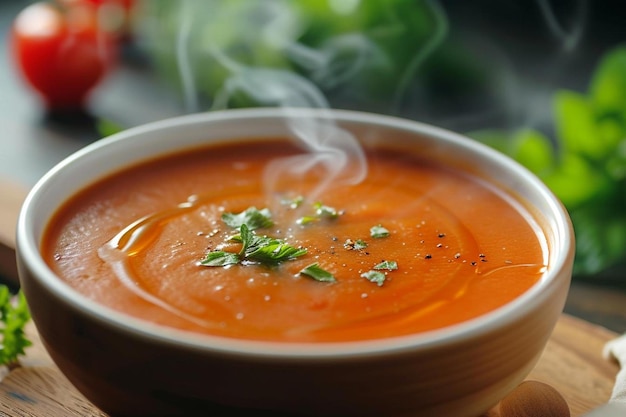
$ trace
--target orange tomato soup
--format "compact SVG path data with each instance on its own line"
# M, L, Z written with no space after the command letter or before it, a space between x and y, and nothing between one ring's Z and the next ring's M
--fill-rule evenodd
M271 188L265 184L263 172L272 160L302 154L301 150L285 141L271 140L259 142L222 144L151 161L112 175L87 188L66 203L49 224L43 240L43 253L49 265L68 285L97 302L136 317L174 328L233 338L294 342L329 342L373 339L411 334L448 326L482 315L513 300L539 280L546 267L546 249L538 226L520 203L477 178L421 159L417 155L388 148L367 151L368 173L361 183L348 185L333 180L319 193L318 187L327 174L320 166L301 175L279 175ZM270 210L273 225L255 230L254 235L274 238L307 252L293 259L270 265L247 259L227 266L208 266L201 264L209 252L239 253L242 243L232 238L242 231L224 223L223 213L239 213L251 207ZM331 282L319 281L300 271L314 263L332 276ZM389 233L385 236L372 236L371 228L380 226Z

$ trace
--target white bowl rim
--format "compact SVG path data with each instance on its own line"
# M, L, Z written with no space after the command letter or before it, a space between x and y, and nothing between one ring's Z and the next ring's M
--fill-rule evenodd
M482 144L454 132L417 121L391 116L350 110L293 108L287 110L278 108L250 108L196 113L153 122L125 130L90 144L72 154L57 164L40 179L27 195L18 219L17 236L17 255L26 262L34 278L50 292L74 308L110 327L161 343L181 346L191 350L210 351L216 354L252 356L259 358L289 360L307 359L311 360L346 359L365 356L387 355L452 345L470 338L480 337L530 312L541 299L547 287L555 285L573 252L574 240L572 225L566 210L557 198L540 179L524 167L506 156ZM161 129L222 120L246 118L280 118L287 115L291 116L314 117L332 117L340 121L369 124L414 132L439 138L477 152L486 158L508 166L515 176L531 186L547 203L555 217L553 224L556 234L563 239L562 247L549 270L541 280L519 297L503 306L476 318L444 328L411 335L361 341L300 343L244 340L199 334L170 328L138 319L95 303L66 284L53 273L38 253L39 243L36 239L30 214L42 191L70 163L105 146L109 146L137 135Z

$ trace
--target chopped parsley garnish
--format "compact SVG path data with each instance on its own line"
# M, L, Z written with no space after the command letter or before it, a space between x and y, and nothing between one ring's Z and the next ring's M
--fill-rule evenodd
M270 265L275 265L285 261L294 259L307 253L306 248L296 248L279 239L266 236L259 236L244 223L239 227L240 233L230 239L242 243L242 247L239 254L221 251L212 251L207 254L205 258L199 263L204 266L225 266L239 263L245 261Z
M381 286L385 283L386 275L382 272L375 270L371 270L361 274L361 277L365 278L371 282L375 283L379 286Z
M301 270L299 274L305 275L317 281L322 282L336 282L334 275L326 270L320 267L318 263L314 263L309 265Z
M398 266L396 261L384 261L374 266L375 271L376 270L386 270L390 271L398 269Z
M354 243L353 249L354 248L355 250L359 250L367 248L368 244L364 240L360 239L357 239Z
M350 250L361 250L367 248L368 245L367 242L361 239L358 239L355 241L351 239L347 239L344 243L344 248Z
M217 250L209 251L199 265L211 267L252 264L252 263L275 266L283 262L295 259L306 254L308 249L295 247L280 239L264 235L258 235L255 230L270 227L274 225L270 211L266 208L259 210L253 206L240 213L222 213L222 219L225 224L239 232L228 239L242 244L238 253ZM362 277L375 284L382 286L386 280L386 271L392 271L398 269L397 261L381 261L370 270L361 274ZM326 219L336 219L342 214L335 209L318 202L313 205L315 212L297 220L297 224L304 225ZM299 275L303 275L320 282L336 282L336 277L330 272L322 268L315 262L299 271ZM369 243L362 239L346 239L343 245L347 250L365 250ZM370 228L370 237L375 238L389 237L389 231L380 224ZM290 200L281 200L281 204L286 205L292 209L298 208L304 201L303 197L299 196Z
M274 224L272 220L270 211L266 208L259 210L255 207L250 207L239 214L229 213L223 213L221 217L225 224L232 228L237 229L244 225L245 225L251 230L270 227Z
M25 348L32 344L25 334L25 326L30 319L30 313L23 293L20 291L14 301L8 287L0 284L0 365L6 365L11 366L17 362L18 357L25 354Z
M329 206L324 205L320 202L316 202L313 206L315 213L314 215L309 215L301 217L297 220L297 224L302 225L307 225L324 219L328 219L332 220L339 217L341 213L334 208Z
M374 238L381 238L388 237L390 233L386 228L379 224L370 228L370 236Z
M319 202L314 204L315 212L316 210L316 215L320 218L322 218L335 219L339 217L339 213L335 208L324 205Z
M297 223L298 224L303 226L315 222L319 220L319 218L314 216L303 216L296 221Z
M242 248L239 254L245 259L267 264L276 264L285 261L294 259L307 253L307 249L294 247L280 239L264 236L258 236L244 224L240 228L240 236L242 244Z
M281 202L282 205L285 205L292 209L295 209L299 207L304 201L304 197L302 196L298 196L291 199L282 199Z
M229 252L221 251L211 251L206 255L205 259L201 261L201 264L205 266L226 266L235 264L239 263L240 259L238 254Z

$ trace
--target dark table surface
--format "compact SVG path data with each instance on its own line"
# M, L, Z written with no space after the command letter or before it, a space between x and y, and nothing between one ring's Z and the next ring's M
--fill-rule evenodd
M0 177L16 182L28 189L49 169L66 156L100 137L93 121L104 118L124 126L129 127L185 113L180 97L157 80L151 72L138 60L125 60L97 90L90 103L89 111L92 117L84 117L68 122L49 117L43 109L38 100L22 82L12 61L7 39L11 22L18 11L26 5L27 1L1 0L0 5L0 100ZM618 332L626 332L626 270L621 279L607 280L593 279L573 281L565 309L566 312ZM578 78L572 73L567 73L567 83L579 83L585 80L592 65L578 56L576 60L586 63L579 68ZM427 121L455 129L460 128L445 118L437 119L432 117ZM590 60L595 59L602 48L588 48ZM609 37L611 42L622 35L611 32ZM541 101L541 93L533 99ZM415 118L426 120L417 114ZM623 36L626 40L626 29Z

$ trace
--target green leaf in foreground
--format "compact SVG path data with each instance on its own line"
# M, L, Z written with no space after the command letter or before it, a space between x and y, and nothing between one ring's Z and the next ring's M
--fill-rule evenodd
M371 282L375 283L379 286L381 286L385 283L386 275L382 272L374 270L370 270L361 274L361 277L365 278Z
M32 344L30 340L26 337L24 328L26 324L30 319L30 315L24 295L20 290L14 303L8 287L0 285L0 318L1 326L0 333L2 337L0 341L0 365L10 365L16 362L18 357L25 354L24 349Z
M336 282L336 279L333 274L324 269L320 267L318 263L314 263L302 269L299 273L307 276L317 281L322 282Z
M274 224L272 220L270 211L266 208L260 210L255 207L249 207L249 208L238 214L226 212L221 217L225 224L234 229L239 229L242 225L246 225L251 230L270 227Z

